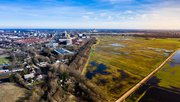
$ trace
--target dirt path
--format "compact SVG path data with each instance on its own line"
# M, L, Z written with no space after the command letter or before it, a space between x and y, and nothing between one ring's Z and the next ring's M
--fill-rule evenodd
M144 78L138 83L125 93L115 102L122 102L130 95L135 91L138 89L139 89L139 87L143 84L150 78L158 71L159 71L166 62L170 60L168 59L170 59L176 54L178 50L180 50L180 49L177 49L174 53L173 53L160 65L158 66L160 67L158 67L154 70L148 75Z
M82 69L81 75L85 76L84 75L86 74L88 63L89 65L91 50L88 57L88 58L85 65L84 66L83 71ZM96 38L97 40L96 44L93 45L91 49L92 51L92 48L95 48L97 44L98 46L99 42L98 38Z
M87 70L87 67L89 63L90 59L90 54L89 56L83 69L81 73L81 75L83 75L84 76ZM90 53L91 53L91 52L90 51Z

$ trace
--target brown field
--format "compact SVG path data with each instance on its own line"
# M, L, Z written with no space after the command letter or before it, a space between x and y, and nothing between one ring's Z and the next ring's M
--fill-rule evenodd
M13 83L2 83L4 84L0 84L0 100L1 98L0 102L16 102L25 96L27 90L23 88L21 88L17 86Z

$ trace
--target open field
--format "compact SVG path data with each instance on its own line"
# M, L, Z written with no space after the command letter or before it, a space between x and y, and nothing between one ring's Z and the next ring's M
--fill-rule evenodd
M158 84L159 86L167 88L171 88L175 87L173 88L179 88L180 90L180 65L178 66L171 67L169 63L168 63L156 74L155 75L159 80L160 78L160 82Z
M179 91L180 93L180 50L179 50L172 59L168 61L169 62L165 64L167 65L164 65L162 69L157 73L154 75L161 81L158 84L158 86L166 88L174 89Z
M6 57L0 57L0 64L9 63L9 59Z
M109 36L104 36L106 37L100 37L98 38L99 42L92 50L91 54L90 55L90 62L88 66L87 67L87 72L86 76L88 77L90 76L91 81L97 85L102 89L104 93L106 93L109 100L113 101L117 99L125 92L133 86L149 73L162 63L170 54L178 48L180 47L180 39L150 39L131 37L123 37L117 36L113 37ZM97 67L101 67L98 70Z
M139 102L136 100L141 100L145 101L146 100L148 102L147 100L151 100L158 101L159 99L152 95L159 94L161 102L164 98L163 97L166 97L166 100L166 101L171 100L171 101L174 100L173 102L179 102L179 96L176 96L179 95L180 95L180 78L179 80L180 74L180 64L178 63L176 63L180 61L180 50L178 50L171 59L169 59L165 65L151 78L142 86L133 94L129 97L128 97L126 101L128 102L132 102L136 101ZM157 91L154 93L148 91L152 91L154 89ZM163 89L163 92L159 91L159 89ZM165 96L170 96L172 97L167 97ZM152 88L152 87L156 87L157 88ZM175 95L172 94L176 93L176 95ZM166 94L162 94L165 93L166 91Z
M1 102L14 102L18 101L22 98L26 96L26 94L27 90L23 88L21 88L12 83L2 83L4 84L0 84L0 96Z

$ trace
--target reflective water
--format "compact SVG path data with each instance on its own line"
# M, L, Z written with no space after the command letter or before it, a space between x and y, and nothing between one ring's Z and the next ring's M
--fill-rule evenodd
M86 77L89 79L93 79L91 78L97 74L107 75L111 73L106 71L107 67L107 66L101 63L102 64L97 64L97 63L93 61L89 63L92 64L90 65L97 68L93 71L92 72L88 71L87 70Z
M180 65L180 49L172 58L172 60L170 62L170 66L173 67L177 65Z
M125 47L125 45L116 43L112 43L114 44L108 44L115 47Z

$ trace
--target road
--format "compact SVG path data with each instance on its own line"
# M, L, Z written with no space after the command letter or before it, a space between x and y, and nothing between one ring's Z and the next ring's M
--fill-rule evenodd
M148 75L139 82L129 90L120 97L116 102L122 102L130 95L135 91L138 89L139 89L139 87L143 84L150 78L158 71L161 69L164 64L176 54L178 50L180 50L180 49L177 49L174 53L173 53L159 66Z

